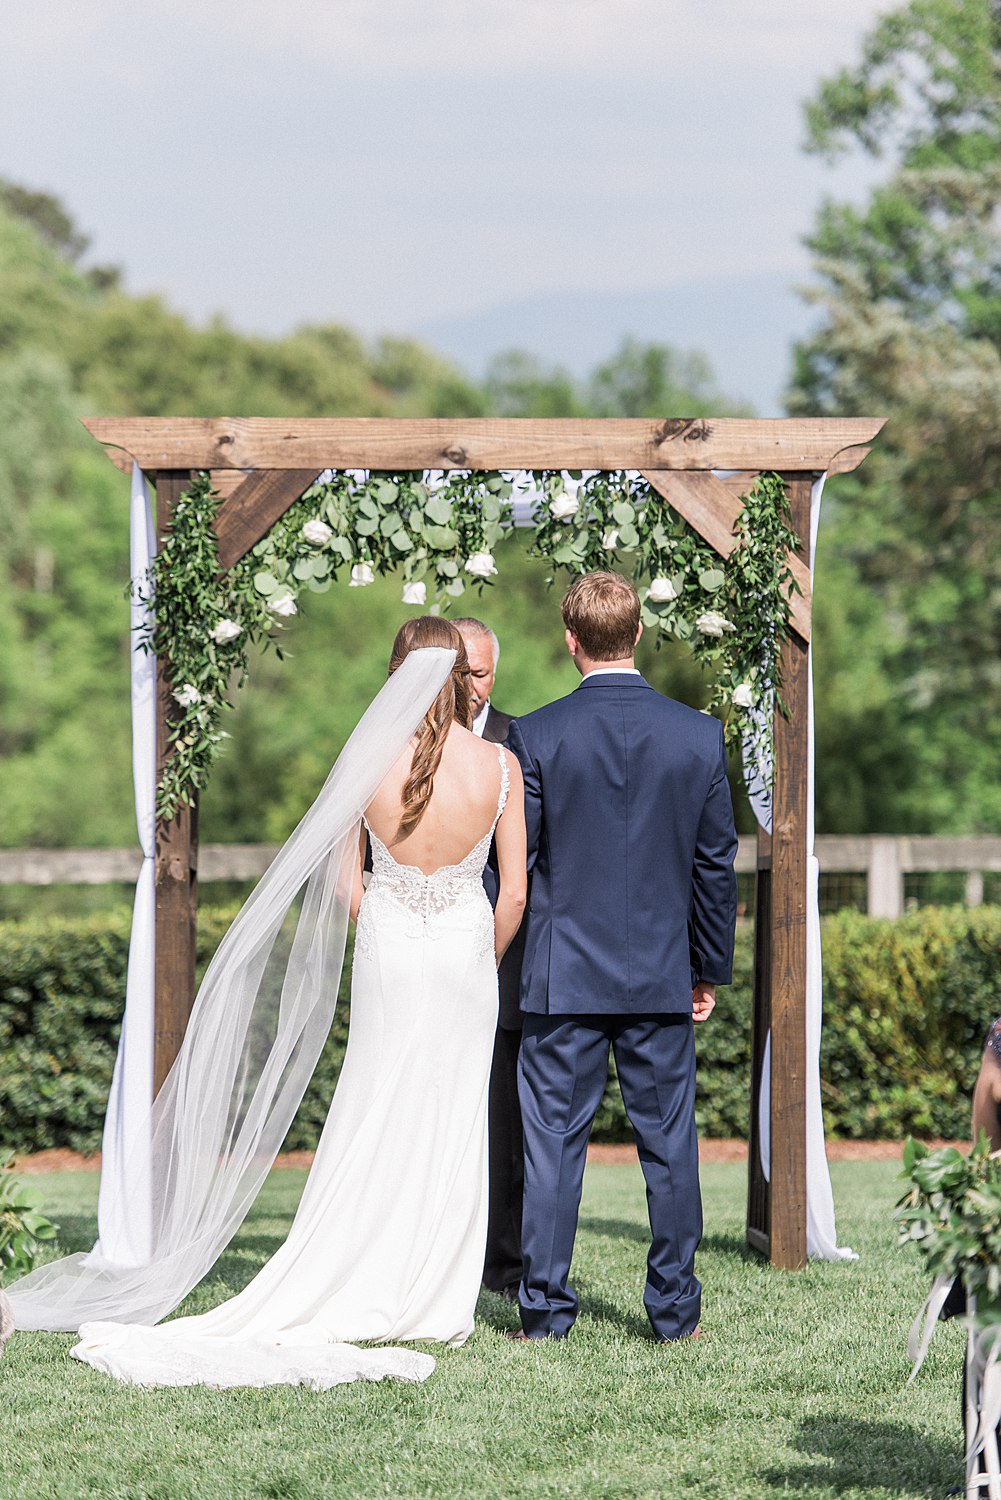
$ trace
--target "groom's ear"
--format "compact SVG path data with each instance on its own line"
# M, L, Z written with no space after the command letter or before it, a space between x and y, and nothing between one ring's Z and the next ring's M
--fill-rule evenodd
M573 632L568 627L565 631L565 639L568 651L573 658L579 653L579 643Z
M637 633L634 645L638 645L643 633L643 625L641 621L638 626Z

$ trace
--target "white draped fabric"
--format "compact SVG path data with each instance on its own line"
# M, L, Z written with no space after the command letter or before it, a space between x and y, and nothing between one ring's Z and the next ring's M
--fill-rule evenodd
M150 488L138 465L133 465L130 513L130 574L133 584L131 608L131 685L134 794L138 836L143 858L136 888L129 951L125 1010L103 1132L102 1165L98 1211L99 1253L110 1262L129 1265L142 1264L150 1254L149 1115L153 1084L155 934L156 716L157 669L155 655L140 648L140 634L149 624L149 606L136 597L135 585L143 582L157 549Z
M822 960L819 903L819 863L815 856L815 736L812 645L808 653L807 862L807 937L806 1006L807 1054L806 1091L807 1254L818 1259L857 1259L854 1251L837 1246L834 1203L826 1151L820 1087L820 1053L822 1026ZM751 805L761 826L771 832L771 801L767 791L771 771L748 745L745 749L745 773ZM761 1164L766 1179L770 1179L771 1037L768 1033L757 1102ZM813 572L825 475L820 475L812 487L810 521L810 567Z

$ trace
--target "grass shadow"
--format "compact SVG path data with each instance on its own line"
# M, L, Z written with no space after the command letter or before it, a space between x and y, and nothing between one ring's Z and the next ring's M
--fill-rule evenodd
M947 1444L917 1429L900 1424L835 1417L816 1417L801 1421L794 1441L796 1448L815 1461L764 1471L760 1477L783 1493L794 1492L853 1493L882 1488L895 1495L919 1496L940 1496L963 1479L963 1462L958 1420L955 1444Z
M703 1236L700 1247L702 1253L710 1252L735 1258L741 1261L762 1266L768 1266L767 1258L747 1244L741 1230L728 1232L712 1232Z
M608 1323L620 1329L631 1337L654 1341L653 1331L646 1316L623 1308L605 1296L586 1278L574 1278L580 1301L579 1312L597 1321Z
M618 1239L629 1240L646 1246L650 1244L651 1235L648 1225L629 1220L600 1218L582 1216L579 1222L579 1230ZM701 1244L701 1251L732 1256L740 1260L760 1264L768 1263L759 1253L748 1246L740 1231L735 1230L728 1232L714 1232L704 1235Z

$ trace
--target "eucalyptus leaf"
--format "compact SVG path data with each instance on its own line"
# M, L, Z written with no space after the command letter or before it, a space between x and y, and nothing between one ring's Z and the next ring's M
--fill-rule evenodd
M448 499L438 492L430 498L425 507L425 514L430 521L439 526L448 526L452 517L452 506Z
M465 584L461 578L454 578L446 586L445 591L449 596L456 597L460 597L465 591Z
M408 552L412 550L413 544L407 532L400 530L390 537L390 542L399 552L404 553Z
M278 581L270 571L262 571L255 574L253 582L257 592L266 597L271 595L278 589Z
M713 593L723 586L726 577L723 570L712 568L699 573L699 582L702 588Z
M437 525L432 525L427 528L427 540L430 546L441 551L446 551L455 547L459 540L459 532L452 527Z
M636 513L632 505L624 501L617 501L612 508L612 514L617 524L621 527L630 526L635 521Z
M380 525L380 529L383 536L390 537L402 528L403 524L402 518L398 511L394 510L383 516Z
M323 578L313 577L308 580L307 586L310 591L314 593L325 593L332 587L334 580L329 576Z
M355 531L357 535L364 537L370 536L376 534L379 529L379 522L378 518L365 515L359 515L355 521Z
M296 579L304 581L314 576L315 571L314 564L314 560L310 557L305 557L297 560L293 566L293 574Z
M624 550L630 550L635 549L639 542L639 533L634 525L627 523L620 528L619 535L619 547Z

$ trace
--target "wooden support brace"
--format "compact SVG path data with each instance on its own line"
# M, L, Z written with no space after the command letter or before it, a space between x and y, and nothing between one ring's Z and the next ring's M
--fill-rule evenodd
M217 533L220 570L225 571L242 558L267 532L274 523L297 501L317 477L319 471L312 469L302 470L267 470L255 473L244 479L222 502L216 516L215 529Z

